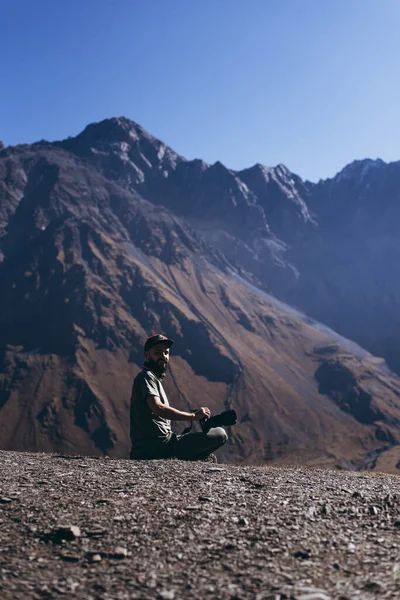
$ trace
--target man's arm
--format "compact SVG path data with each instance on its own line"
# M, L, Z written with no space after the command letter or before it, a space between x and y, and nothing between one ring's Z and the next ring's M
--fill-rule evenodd
M198 421L205 417L209 417L211 413L209 409L205 407L200 408L194 412L181 411L170 406L163 404L158 396L148 395L146 399L148 405L154 415L170 420L181 421Z

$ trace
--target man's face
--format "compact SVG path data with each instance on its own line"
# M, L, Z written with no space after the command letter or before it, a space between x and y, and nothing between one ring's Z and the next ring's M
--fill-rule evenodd
M155 345L146 352L145 353L145 359L151 361L155 363L161 371L166 371L169 362L170 356L170 350L167 344L163 343L160 343Z

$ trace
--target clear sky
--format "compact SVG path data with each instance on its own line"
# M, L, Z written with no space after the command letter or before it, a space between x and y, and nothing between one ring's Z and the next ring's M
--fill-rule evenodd
M219 160L230 168L241 169L258 162L271 167L281 162L304 178L315 180L331 176L354 159L379 157L387 161L400 160L400 0L0 0L0 139L7 145L47 139L55 140L79 133L88 123L114 116L127 116L188 158L201 158L211 163Z

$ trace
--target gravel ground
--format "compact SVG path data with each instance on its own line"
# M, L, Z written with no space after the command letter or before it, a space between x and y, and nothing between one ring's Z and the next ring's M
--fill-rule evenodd
M114 460L0 451L1 478L0 489L0 600L69 598L90 600L212 598L270 600L304 600L400 598L400 477L394 476L303 468L249 467L202 462Z

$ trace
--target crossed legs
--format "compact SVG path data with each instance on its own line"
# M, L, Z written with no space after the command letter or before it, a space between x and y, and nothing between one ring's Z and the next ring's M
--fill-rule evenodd
M210 429L208 433L201 432L189 433L177 437L174 443L174 456L179 459L184 460L200 460L206 458L213 452L225 444L228 438L225 430L221 427L219 427Z

